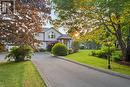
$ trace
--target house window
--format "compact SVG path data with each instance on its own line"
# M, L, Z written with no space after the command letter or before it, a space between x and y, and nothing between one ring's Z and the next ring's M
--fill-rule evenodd
M55 38L55 33L54 32L50 32L48 37L52 39Z

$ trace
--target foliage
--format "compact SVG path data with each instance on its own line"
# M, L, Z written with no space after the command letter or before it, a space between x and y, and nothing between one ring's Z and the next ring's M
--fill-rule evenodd
M112 56L112 54L115 50L115 48L113 47L109 47L111 48L104 46L100 49L102 50L98 50L92 51L91 55L94 56L101 58L107 58Z
M107 54L108 56L107 52L100 50L96 50L98 51L92 51L92 54L90 55L102 58L107 58Z
M68 51L69 54L72 54L73 52L72 48L71 50L70 48Z
M116 62L121 61L122 55L121 51L116 51L112 53L112 59Z
M100 49L102 45L95 41L96 40L91 40L85 41L86 40L82 41L82 43L85 49Z
M42 31L42 25L45 24L45 20L49 19L50 10L49 3L48 1L42 0L38 1L40 0L14 0L16 1L15 4L15 12L17 12L13 14L8 16L7 14L7 19L4 19L3 16L0 16L0 42L11 44L19 45L20 46L25 45L29 45L34 48L35 48L36 44L38 44L41 42L39 41L35 38L36 33L38 33ZM41 8L42 6L42 10Z
M74 53L79 51L79 42L77 41L73 41L72 44L72 49Z
M78 48L83 49L85 49L85 47L86 46L82 45Z
M52 53L57 56L66 56L68 54L68 50L66 46L64 44L58 43L54 45L52 49Z
M17 62L23 61L31 59L31 57L33 53L33 49L29 46L21 46L19 47L13 47L10 52L6 55L5 59L7 59L9 61L15 60L13 61Z
M17 63L11 62L1 62L0 65L0 72L1 70L0 75L0 87L46 87L37 70L31 61L27 61L25 62L21 62Z
M5 47L3 43L2 45L0 42L0 52L1 52L5 51Z
M111 45L115 46L114 45L116 41L116 38L111 34L107 35L107 32L105 30L105 28L104 30L101 26L100 28L98 28L92 31L81 36L80 41L85 42L83 43L88 42L95 42L98 46L98 44L101 45L106 45L108 42L109 39L109 43L110 41ZM107 38L107 39L106 40L106 38Z
M47 50L47 51L51 52L52 48L56 43L50 43L49 45L48 43Z
M89 18L87 13L85 13L85 11L81 10L77 10L76 11L77 7L71 6L77 4L78 3L79 5L78 1L76 4L75 1L76 2L75 0L71 0L71 2L69 1L71 3L68 3L68 0L58 0L64 3L62 4L58 2L55 3L59 5L56 5L56 7L54 7L56 11L59 15L58 16L59 18L55 20L52 21L53 25L56 27L60 27L62 26L66 28L66 31L68 31L68 34L76 39L79 39L74 37L74 33L77 32L81 35L86 33L87 32L91 31L91 27L89 27L96 23L96 21L92 19ZM80 7L77 5L76 5L76 6ZM74 2L74 4L72 3ZM67 6L67 10L66 8Z
M123 60L126 61L127 61L126 59L130 60L130 57L126 58L126 49L129 45L125 44L127 43L126 37L127 39L128 35L126 31L128 31L130 23L130 1L128 0L70 0L72 1L67 4L67 6L62 6L67 3L66 0L58 0L58 2L55 1L57 0L54 0L54 3L56 3L56 12L58 12L59 17L58 21L59 23L56 22L56 24L63 25L63 24L68 27L69 30L73 32L73 31L78 30L81 34L82 35L90 32L98 28L104 29L106 33L110 33L110 35L109 36L113 38L114 36L114 41L111 42L118 41L119 45L120 45L123 56ZM90 40L91 38L94 35L91 35ZM94 36L97 37L99 37L98 36ZM98 33L100 34L102 33ZM102 35L98 35L100 36ZM100 42L99 40L98 42ZM127 53L129 53L128 51ZM68 9L65 9L66 8Z

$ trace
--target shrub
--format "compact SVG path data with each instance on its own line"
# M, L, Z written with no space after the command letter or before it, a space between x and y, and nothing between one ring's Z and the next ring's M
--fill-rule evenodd
M74 50L70 49L68 50L69 54L72 54L74 52L72 51Z
M80 49L85 49L85 47L86 46L82 45L81 44Z
M49 45L48 43L47 50L47 51L51 52L52 48L56 43L50 43Z
M72 49L74 53L79 51L79 42L78 41L74 41L72 44Z
M97 51L93 51L92 50L91 55L94 56L102 58L107 58L107 53L105 51L99 50L95 50Z
M5 59L7 59L8 61L15 60L13 61L18 62L31 59L31 57L33 53L33 49L29 46L22 46L18 47L13 47L6 56Z
M92 56L96 56L96 51L91 51L90 55Z
M112 56L112 52L116 51L115 50L115 48L113 47L107 48L109 47L103 46L101 49L101 50L92 51L91 54L93 56L99 57L102 58L107 58L108 56L111 57Z
M57 56L66 56L68 54L68 50L66 46L64 44L58 43L56 44L52 47L52 53Z
M112 53L112 60L114 60L116 62L120 61L122 57L122 55L121 51L116 51Z

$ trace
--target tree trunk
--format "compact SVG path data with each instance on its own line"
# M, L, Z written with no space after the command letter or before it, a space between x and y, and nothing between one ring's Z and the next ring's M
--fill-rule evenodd
M121 48L121 49L123 56L122 60L125 61L126 61L126 46L122 43L124 43L123 40L121 40L118 36L117 38L118 42Z
M116 35L115 35L119 44L120 45L123 56L122 60L124 61L128 61L126 59L126 45L124 41L123 40L121 30L120 25L118 25L118 28L116 32Z
M130 46L127 46L126 53L126 61L130 62Z
M130 63L130 27L129 29L128 36L127 43L126 56L126 61L129 61Z

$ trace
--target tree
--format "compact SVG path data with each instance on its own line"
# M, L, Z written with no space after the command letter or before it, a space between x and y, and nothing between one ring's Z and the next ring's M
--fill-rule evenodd
M38 44L39 42L39 41L35 39L35 35L42 30L42 26L49 17L50 11L50 6L49 8L50 3L46 0L16 0L16 5L15 9L16 11L13 15L9 15L7 18L9 19L4 19L4 17L0 17L0 42L2 42L4 44L13 44L22 46L25 45L31 45L34 49L35 47L37 42Z
M83 24L88 23L88 25L90 25L90 27L89 31L91 31L95 29L97 29L97 27L104 27L102 28L106 30L105 32L107 32L114 36L116 36L115 37L119 44L120 45L123 56L123 60L126 61L130 61L130 57L126 57L126 49L130 46L127 46L127 42L126 40L127 36L125 32L126 31L127 31L130 24L130 1L126 0L94 0L73 0L72 4L67 4L69 5L73 5L73 8L69 8L67 11L69 13L65 16L70 17L67 19L71 19L69 18L76 16L75 18L76 18L80 19L85 18L89 19L88 18L93 20L91 25L87 22L89 21L86 22L86 19L82 20ZM83 16L71 15L71 12L83 12ZM61 11L60 10L62 9L62 11L66 12L65 6L64 8L60 8L60 6L56 7L59 9L59 16ZM83 28L88 31L88 28ZM75 24L78 26L81 24L79 23L80 24ZM62 1L64 0L60 0L58 1ZM70 7L72 6L67 6ZM72 22L74 23L73 20ZM94 28L93 26L94 24Z
M111 34L105 31L105 29L102 29L101 27L99 28L98 28L94 30L83 35L82 34L79 41L83 42L87 42L92 41L96 42L96 44L102 45L106 45L108 42L109 39L109 44L110 42L111 46L115 46L116 38ZM107 39L106 40L106 38L107 38Z
M130 21L128 19L130 15L129 14L130 10L127 10L130 8L129 5L130 2L126 0L127 1L117 0L119 1L115 0L95 0L97 1L93 2L93 6L96 8L93 9L93 13L96 14L97 14L96 20L97 19L100 23L100 24L104 26L107 31L105 32L108 32L115 36L121 48L121 49L123 56L123 60L125 61L129 61L130 59L129 60L126 56L126 51L127 45L125 39L124 37L123 39L123 32L124 34L123 30L126 29L124 28L130 24Z
M86 13L87 12L83 10L85 9L80 8L82 4L82 1L80 0L69 0L71 1L67 0L51 0L55 2L53 3L56 3L55 7L54 5L55 10L58 15L58 19L52 21L53 25L57 27L61 27L61 26L65 28L69 35L70 33L71 37L73 33L74 34L75 32L79 32L81 35L87 33L85 32L90 32L90 31L97 26L94 25L97 25L97 21L94 19L92 19L90 14Z

